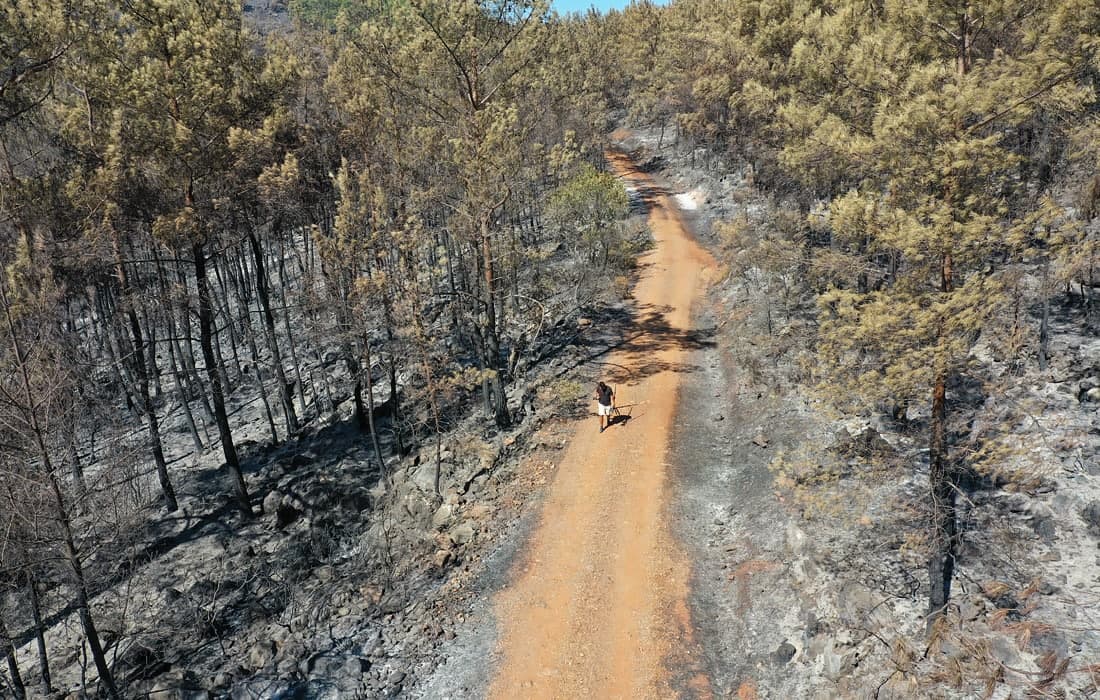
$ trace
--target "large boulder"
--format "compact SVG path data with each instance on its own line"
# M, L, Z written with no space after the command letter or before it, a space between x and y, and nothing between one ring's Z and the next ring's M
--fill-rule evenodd
M271 514L275 512L282 501L283 495L279 490L271 490L264 498L262 504L263 512L266 514Z
M411 474L411 482L423 493L433 495L436 493L436 464L433 462L428 462L420 465L413 470Z

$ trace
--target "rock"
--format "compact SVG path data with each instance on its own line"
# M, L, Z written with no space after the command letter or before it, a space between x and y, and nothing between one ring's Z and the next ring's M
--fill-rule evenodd
M305 665L306 674L311 678L333 679L346 678L358 681L360 677L370 669L370 663L367 659L352 655L336 654L327 654L313 655Z
M902 674L895 674L878 690L875 696L878 700L907 700L918 696L920 687L915 679L909 676Z
M1000 635L996 635L991 638L991 645L989 652L994 659L1004 665L1018 667L1021 662L1019 654L1015 644L1011 637L1007 637Z
M769 439L762 433L757 433L752 440L753 444L761 448L767 448L770 443Z
M1032 514L1029 524L1036 534L1045 542L1049 544L1056 540L1056 528L1055 521L1052 514L1047 514L1040 512Z
M437 468L434 462L419 465L411 474L411 481L420 491L426 494L433 495L436 493L436 478Z
M469 522L464 522L451 529L449 533L452 541L458 545L463 545L467 544L473 540L475 532L472 526Z
M387 677L387 685L394 687L398 687L404 682L406 675L403 671L395 670Z
M971 597L960 600L959 607L959 616L961 620L968 622L976 620L984 611L985 607L983 601L980 597Z
M847 625L858 628L873 622L867 618L872 611L876 609L876 595L868 588L858 583L849 581L842 586L837 596L837 606L840 619Z
M436 568L441 570L445 568L452 558L452 551L444 549L438 549L433 556L433 564Z
M1095 402L1100 401L1100 391L1097 390L1100 385L1100 381L1095 378L1088 378L1081 381L1078 386L1077 397L1079 401L1083 403L1088 402Z
M286 503L284 498L284 502L280 502L275 511L275 524L278 529L284 528L288 525L298 520L303 513L290 504Z
M804 550L808 541L806 534L791 521L788 525L786 531L786 544L787 548L792 554L797 555L801 554Z
M350 656L345 663L344 670L347 675L356 676L361 676L369 672L371 665L369 659L358 656Z
M714 422L720 422L725 420L725 416L722 414L718 414L713 418Z
M313 463L317 460L317 455L310 451L306 451L295 455L289 460L289 466L293 468L299 468L307 466Z
M854 652L850 651L846 653L838 653L835 648L834 643L830 640L822 651L820 659L822 675L829 679L834 681L838 680L849 672L852 667Z
M284 680L275 681L270 678L259 678L250 681L246 681L235 685L227 696L228 700L254 700L261 697L273 700L306 700L309 688L307 682L288 682Z
M124 648L122 652L116 657L116 663L119 669L127 669L130 677L134 679L152 679L169 671L171 667L165 660L162 653L139 642L135 642Z
M270 641L254 643L248 653L248 662L251 669L256 670L260 670L269 664L275 658L275 645Z
M1093 500L1080 511L1080 516L1085 522L1088 528L1088 532L1094 536L1100 537L1100 501Z
M387 493L386 479L379 479L375 485L368 489L368 493L373 502L380 502Z
M783 665L789 662L797 652L797 649L787 641L785 639L774 652L772 652L771 657L773 661L779 665Z
M401 501L402 506L408 515L418 522L426 522L431 516L434 511L433 503L428 500L427 495L418 491L404 495Z
M484 473L475 477L470 483L467 492L468 495L473 495L478 493L483 490L489 479L489 474Z
M276 665L276 672L281 677L289 677L298 673L299 669L299 664L297 659L288 657L278 661Z
M476 504L469 507L465 512L466 517L471 520L478 521L486 520L491 516L492 508L486 504Z
M274 513L283 500L284 496L279 490L271 490L264 498L262 504L263 512L266 514Z
M447 503L443 503L435 512L432 517L432 527L437 530L442 529L450 522L454 515L454 505Z

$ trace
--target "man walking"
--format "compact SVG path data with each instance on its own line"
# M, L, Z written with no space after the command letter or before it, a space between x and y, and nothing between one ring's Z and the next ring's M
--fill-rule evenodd
M598 415L600 422L600 433L610 426L615 394L612 388L602 381L599 381L595 392L595 397L598 403Z

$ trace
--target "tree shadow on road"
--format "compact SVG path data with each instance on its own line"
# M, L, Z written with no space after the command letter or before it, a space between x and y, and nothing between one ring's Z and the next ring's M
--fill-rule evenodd
M659 354L669 350L693 351L716 347L715 328L687 329L673 328L666 319L666 313L671 309L667 307L647 307L643 316L630 325L630 332L618 340L579 358L573 363L562 368L556 376L564 376L587 364L598 364L608 368L607 378L614 383L633 383L662 372L694 373L700 369L689 361L673 362L660 358ZM617 351L623 354L627 364L609 362L599 359Z

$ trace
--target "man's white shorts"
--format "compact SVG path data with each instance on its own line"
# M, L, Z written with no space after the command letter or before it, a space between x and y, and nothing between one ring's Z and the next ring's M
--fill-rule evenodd
M603 404L598 402L598 416L610 416L612 411L612 406Z

